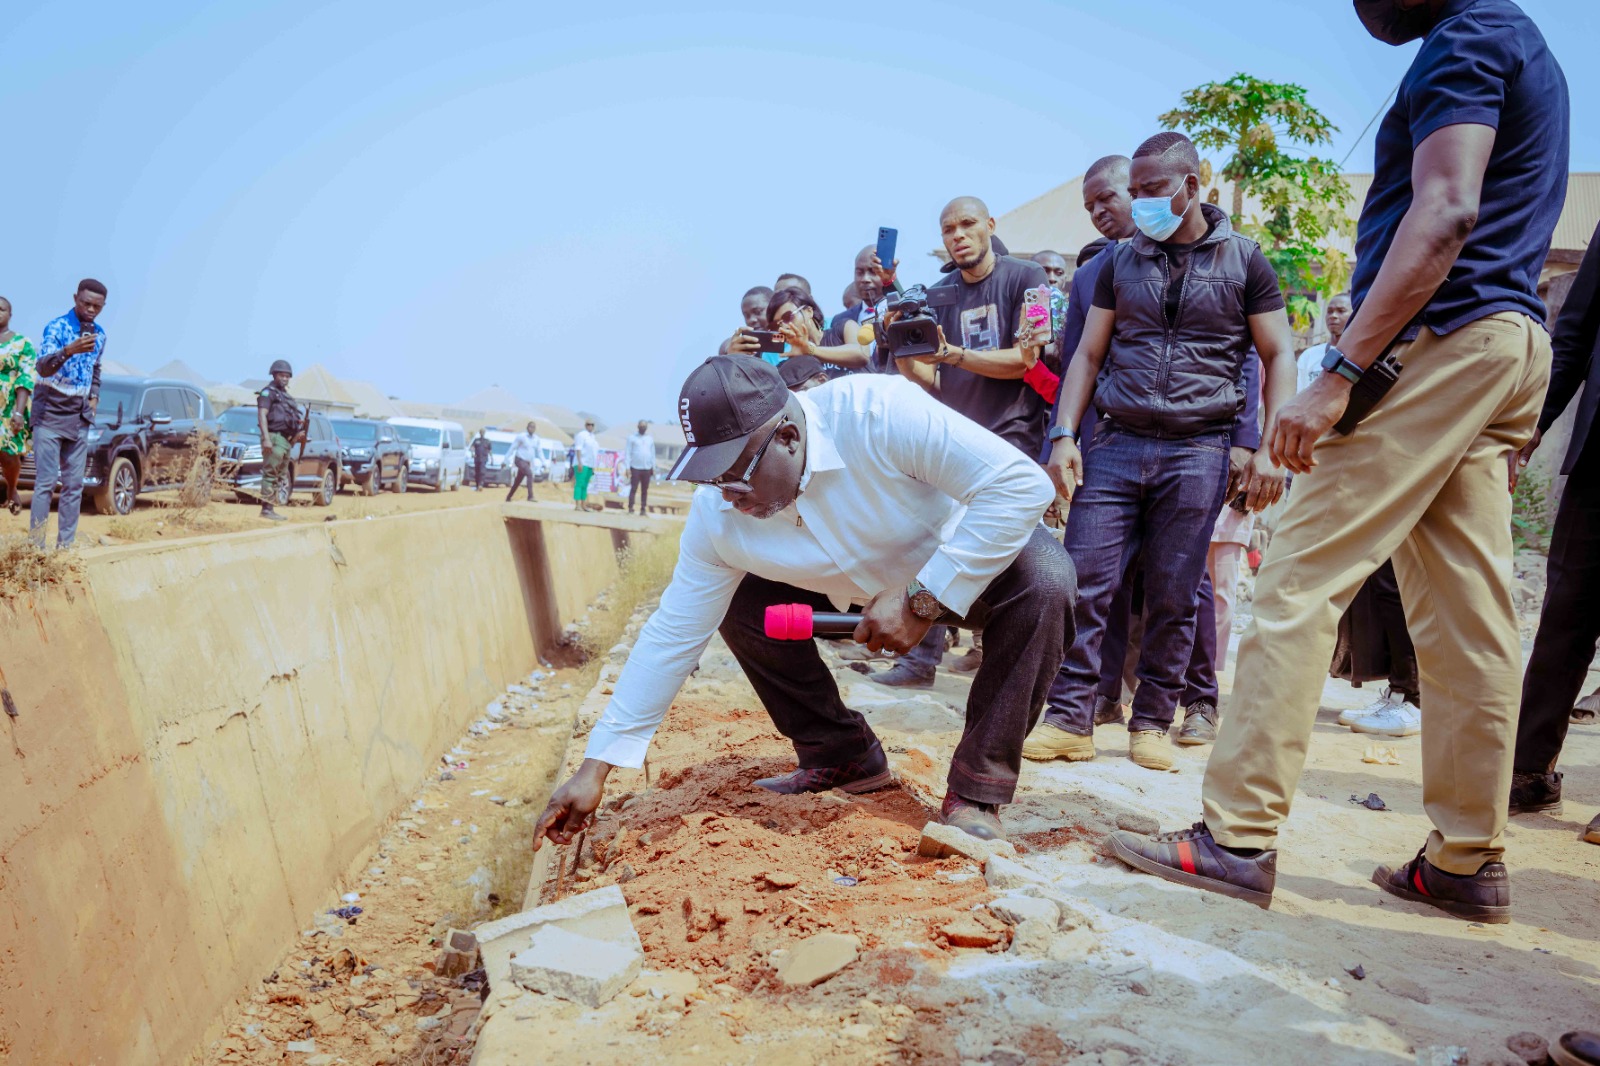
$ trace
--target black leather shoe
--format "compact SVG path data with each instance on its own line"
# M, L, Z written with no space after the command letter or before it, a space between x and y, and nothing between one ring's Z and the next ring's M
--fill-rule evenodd
M888 670L869 675L869 680L878 684L891 687L928 688L933 687L934 677L932 673L923 673L902 662L898 662Z
M987 840L1004 840L1005 836L998 814L998 805L977 803L967 800L952 792L948 792L941 806L940 823L960 829L975 838Z
M1511 911L1509 877L1505 864L1497 862L1486 863L1474 875L1452 875L1428 863L1422 848L1413 860L1396 869L1385 865L1375 871L1371 880L1385 891L1401 898L1429 905L1462 919L1490 924L1509 924Z
M1561 789L1563 774L1556 772L1546 774L1514 772L1510 791L1509 814L1540 812L1560 813L1561 808Z
M1175 741L1182 746L1194 746L1212 743L1216 740L1216 720L1217 714L1215 706L1207 701L1198 701L1188 707L1184 721Z
M1550 1060L1557 1066L1600 1066L1600 1033L1589 1031L1573 1031L1562 1035L1550 1048Z
M1106 725L1119 725L1125 722L1123 705L1117 701L1108 699L1097 694L1093 722L1095 726Z
M1264 849L1251 856L1237 855L1216 842L1203 821L1188 829L1145 837L1124 830L1111 833L1108 841L1115 856L1134 868L1170 881L1218 893L1249 902L1265 909L1269 906L1275 885L1276 849Z
M771 792L787 795L830 791L836 789L850 793L864 793L887 787L895 782L881 746L874 739L871 750L858 759L834 767L804 768L770 778L758 779L755 784Z

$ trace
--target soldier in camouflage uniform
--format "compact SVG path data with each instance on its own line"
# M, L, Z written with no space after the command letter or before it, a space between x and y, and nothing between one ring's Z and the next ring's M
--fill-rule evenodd
M288 520L273 508L280 486L286 483L292 488L291 461L290 454L293 442L303 433L303 411L286 390L293 373L290 364L281 358L273 363L270 370L272 381L258 393L258 426L262 443L262 500L261 517L276 521Z

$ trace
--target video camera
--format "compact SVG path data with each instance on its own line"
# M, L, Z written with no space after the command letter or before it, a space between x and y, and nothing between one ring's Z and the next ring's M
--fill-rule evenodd
M898 318L880 329L877 334L878 342L892 358L898 359L937 353L940 348L937 321L929 309L933 307L950 306L957 302L959 293L954 286L937 286L930 290L920 283L911 286L898 296L892 292L887 295L886 312L898 312Z

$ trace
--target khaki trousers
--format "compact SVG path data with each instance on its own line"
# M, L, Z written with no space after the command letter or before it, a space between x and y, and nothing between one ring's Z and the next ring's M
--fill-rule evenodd
M1421 673L1423 802L1435 829L1426 841L1428 861L1450 874L1469 874L1502 857L1522 661L1510 589L1512 558L1507 462L1533 433L1548 379L1552 349L1544 328L1524 315L1502 312L1439 337L1425 329L1415 342L1396 348L1404 369L1388 396L1349 437L1331 432L1316 445L1314 471L1295 480L1292 498L1258 576L1253 621L1240 645L1233 694L1207 767L1203 790L1205 821L1218 842L1230 847L1272 848L1302 772L1340 617L1362 583L1387 558L1393 558Z

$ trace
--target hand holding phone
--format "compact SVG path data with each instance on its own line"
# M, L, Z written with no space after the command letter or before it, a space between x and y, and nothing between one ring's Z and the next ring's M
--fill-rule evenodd
M755 338L757 342L756 352L763 353L783 354L787 348L786 342L780 333L774 331L752 330L744 330L747 335Z

